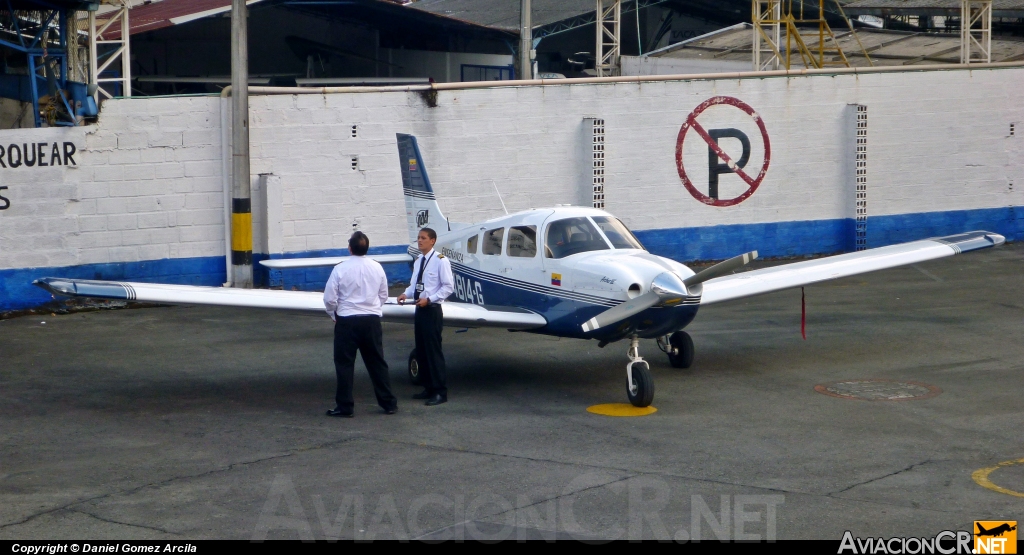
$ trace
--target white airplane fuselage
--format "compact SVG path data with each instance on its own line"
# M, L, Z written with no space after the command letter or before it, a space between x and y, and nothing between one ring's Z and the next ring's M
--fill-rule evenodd
M648 292L654 278L667 271L684 280L695 273L682 264L625 244L623 235L627 233L634 244L641 246L627 229L622 236L597 225L598 220L608 226L614 216L600 209L560 206L516 213L447 231L446 227L439 229L435 250L450 259L455 281L455 291L448 302L521 307L542 315L548 320L547 326L531 331L542 334L613 341L632 335L648 338L663 336L683 328L693 320L700 302L699 286L692 289L692 294L673 306L655 306L611 326L586 333L580 325L609 308ZM573 229L585 233L564 233L565 222L578 223ZM580 219L590 223L591 234L586 234L586 225Z

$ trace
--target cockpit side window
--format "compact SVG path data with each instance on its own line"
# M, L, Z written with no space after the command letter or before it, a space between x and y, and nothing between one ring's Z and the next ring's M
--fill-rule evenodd
M468 239L467 244L467 254L476 254L477 250L477 246L479 237L478 235L474 235Z
M601 230L616 249L645 249L642 245L625 225L619 220L615 218L604 216L596 216L592 218Z
M536 226L514 226L509 229L509 238L507 250L508 257L527 257L531 258L536 256L537 249L536 234Z
M490 230L484 232L484 237L482 249L482 253L486 255L501 255L502 244L504 233L504 227Z
M587 251L610 249L608 245L587 218L583 217L559 219L548 225L545 240L545 257L557 259Z

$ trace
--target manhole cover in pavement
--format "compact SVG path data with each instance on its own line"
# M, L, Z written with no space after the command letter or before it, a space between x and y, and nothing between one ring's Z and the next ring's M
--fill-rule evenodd
M930 398L942 393L939 388L931 385L914 382L906 382L878 379L864 379L835 382L815 386L815 391L823 394L846 399L851 399L877 401L898 401Z

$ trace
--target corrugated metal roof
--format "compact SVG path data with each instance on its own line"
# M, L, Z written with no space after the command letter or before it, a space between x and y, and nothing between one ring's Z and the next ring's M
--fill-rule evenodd
M476 24L518 33L520 22L520 0L420 0L407 5L408 7ZM566 20L595 10L595 0L532 0L531 4L532 24L534 28Z
M130 35L156 30L228 12L231 8L231 0L157 0L152 2L134 6L129 13ZM326 9L336 6L373 8L377 9L404 10L403 0L346 0L338 1L324 0L320 2L310 1L304 7L318 7ZM428 10L420 10L419 19L451 20L456 22L457 18L449 18L443 13L433 13ZM120 25L116 21L103 34L103 38L110 40L120 38ZM275 0L246 0L247 5L263 2L269 4ZM97 17L100 22L105 21L104 16L109 17L109 12ZM516 6L516 21L518 21L518 0L512 0ZM381 13L398 13L385 10ZM496 0L503 3L507 0ZM594 8L590 0L591 10ZM518 22L515 28L518 32Z
M960 34L927 33L866 29L858 29L857 36L876 66L911 65L945 63L960 63ZM742 61L750 63L752 59L751 36L751 26L746 24L672 45L650 53L644 57L686 58ZM1016 61L1024 59L1024 40L1004 37L992 37L992 62ZM838 43L852 66L865 67L869 65L854 37L848 30L843 31L835 30ZM808 48L814 51L818 45L818 30L800 28L801 36ZM796 67L803 67L799 54L795 52L791 55ZM826 39L826 50L832 46L831 40ZM826 54L827 60L832 61L834 57Z
M129 10L130 35L159 29L230 11L232 0L164 0L136 6ZM119 38L121 33L119 22L115 22L103 34L103 38L109 40ZM252 5L263 0L247 0L246 5Z
M960 10L961 0L854 0L842 2L844 8L852 15L864 14L873 15L937 15L958 14ZM993 16L998 17L1024 17L1024 0L993 0Z

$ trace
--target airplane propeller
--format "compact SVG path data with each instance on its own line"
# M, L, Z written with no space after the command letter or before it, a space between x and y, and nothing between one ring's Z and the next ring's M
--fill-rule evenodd
M672 272L664 272L653 279L648 292L611 308L590 319L582 325L583 332L589 332L618 322L659 304L669 306L680 303L688 294L688 288L737 269L757 258L757 250L729 259L704 270L684 280Z
M758 257L757 251L751 251L724 261L685 279L683 282L687 287L704 282L728 273L745 265L752 261Z

